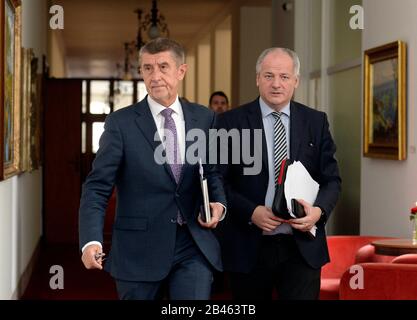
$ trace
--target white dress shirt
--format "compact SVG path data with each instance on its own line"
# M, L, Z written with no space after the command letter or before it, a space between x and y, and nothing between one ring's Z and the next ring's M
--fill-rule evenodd
M173 104L168 107L173 110L171 115L175 123L176 128L177 132L177 140L179 148L180 153L181 163L184 164L185 154L185 122L183 113L181 105L177 96ZM160 104L153 99L148 95L147 100L158 131L159 136L162 137L164 136L164 128L165 118L161 113L166 107Z
M274 127L275 119L271 113L275 111L267 105L261 98L259 98L266 141L267 145L268 165L269 181L267 191L265 198L265 206L271 209L275 193L275 184L274 161ZM282 113L281 119L286 132L287 154L288 159L290 155L290 105L289 103L279 111ZM271 232L263 231L263 235L272 235L280 233L283 234L292 234L292 229L290 225L284 222Z

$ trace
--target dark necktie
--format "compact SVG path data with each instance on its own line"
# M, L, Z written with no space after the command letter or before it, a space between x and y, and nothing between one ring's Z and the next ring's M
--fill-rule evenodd
M286 135L285 128L281 120L282 112L271 112L275 120L274 125L274 160L275 186L277 183L279 175L281 163L283 159L287 158L287 148Z

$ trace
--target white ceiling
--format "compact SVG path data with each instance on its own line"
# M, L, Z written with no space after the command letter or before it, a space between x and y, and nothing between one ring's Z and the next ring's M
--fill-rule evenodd
M150 12L152 0L55 0L51 3L61 5L64 9L64 28L62 32L66 55L66 60L68 68L68 77L106 77L117 76L116 63L123 62L124 54L123 43L135 40L137 31L137 17L133 10L138 8L143 9L144 15ZM233 0L158 0L158 8L165 17L170 33L170 37L186 46L194 41L201 31L227 9Z

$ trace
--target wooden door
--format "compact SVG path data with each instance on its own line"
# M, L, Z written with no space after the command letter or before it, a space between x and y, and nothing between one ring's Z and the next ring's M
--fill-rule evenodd
M44 163L43 176L44 186L43 190L44 208L44 235L48 243L69 243L74 244L78 243L78 214L81 186L80 169L81 161L80 157L81 143L81 115L82 93L82 81L69 79L46 79L44 99L45 103L44 116Z
M45 145L44 180L44 232L46 240L51 243L78 243L78 212L81 193L81 186L90 171L98 146L98 139L102 132L105 119L108 114L135 101L138 94L141 100L146 94L145 87L142 81L116 81L112 79L49 79L45 81L44 141ZM109 200L104 228L104 237L105 243L110 243L112 226L114 218L116 198L114 192Z

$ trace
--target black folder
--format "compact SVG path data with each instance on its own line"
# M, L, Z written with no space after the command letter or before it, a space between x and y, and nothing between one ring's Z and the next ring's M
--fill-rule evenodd
M303 205L300 203L295 199L291 199L291 205L293 213L297 218L301 218L306 216L306 214Z
M272 205L272 210L275 215L280 218L287 220L292 219L292 218L287 208L287 205L285 195L284 187L287 170L288 166L291 164L291 160L287 159L283 159L281 163L280 169L280 173L278 178L274 197Z

